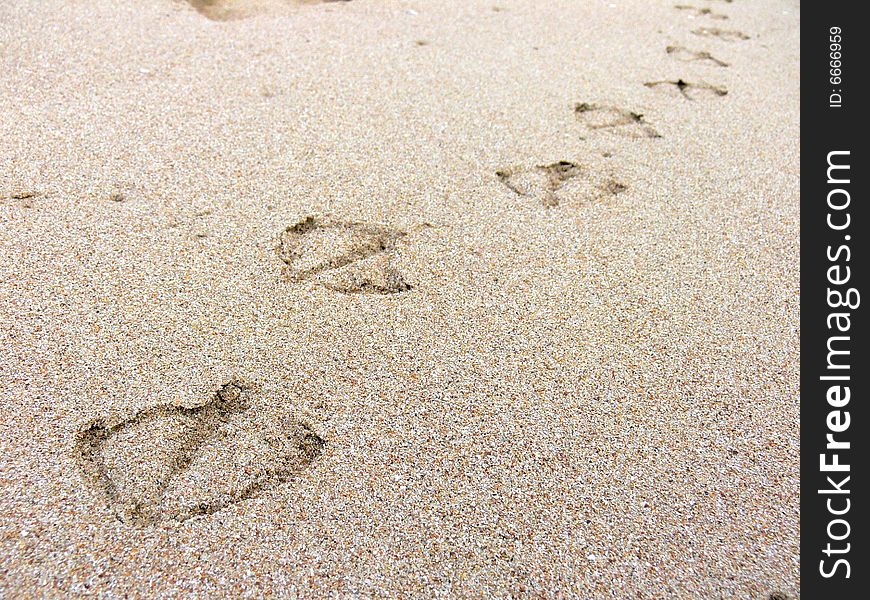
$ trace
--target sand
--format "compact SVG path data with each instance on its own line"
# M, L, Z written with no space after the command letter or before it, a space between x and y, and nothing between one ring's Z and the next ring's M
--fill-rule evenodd
M788 0L695 1L689 9L663 1L383 0L296 4L272 0L194 8L181 0L25 0L0 3L0 370L3 382L0 440L0 596L212 597L230 596L767 598L771 593L799 596L799 2Z

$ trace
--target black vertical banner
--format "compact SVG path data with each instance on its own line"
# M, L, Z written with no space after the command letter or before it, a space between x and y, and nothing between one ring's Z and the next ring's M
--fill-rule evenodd
M867 362L868 337L865 298L868 269L866 236L870 228L866 194L868 173L865 114L868 108L864 84L868 32L858 13L864 4L842 1L804 3L801 30L801 312L801 589L805 598L820 598L833 592L839 598L865 598L870 580L867 521L868 499L867 439L870 434L867 407L870 366Z

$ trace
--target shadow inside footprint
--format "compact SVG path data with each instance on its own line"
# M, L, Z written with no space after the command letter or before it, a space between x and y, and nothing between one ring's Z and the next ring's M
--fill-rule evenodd
M611 106L582 102L584 103L576 103L574 109L575 116L588 130L607 130L622 136L632 138L661 138L660 134L650 125L646 121L642 114Z
M310 216L284 230L280 236L279 255L284 264L285 275L292 281L297 282L316 277L325 287L344 293L392 294L412 289L394 266L397 242L406 236L405 232L379 225L336 220L329 217L314 217Z
M597 175L575 163L568 161L559 161L551 164L532 167L511 167L496 171L496 176L512 192L522 197L534 199L547 208L553 208L572 199L577 199L582 202L598 200L609 195L615 195L625 190L625 186L608 177Z
M689 5L674 5L675 9L688 12L695 16L702 17L707 17L718 20L727 20L728 16L724 14L714 12L713 10L707 7L702 8Z
M283 5L290 4L308 4L338 2L347 2L351 0L186 0L197 12L211 20L224 21L239 19L249 16L268 8L279 8Z
M239 382L230 382L220 388L211 401L197 407L161 406L143 411L125 420L99 419L77 433L75 440L76 459L87 480L100 491L119 520L130 524L145 525L167 520L181 521L195 516L208 514L288 480L308 466L319 454L324 442L304 424L293 421L283 423L280 431L266 438L256 426L238 428L233 436L232 426L249 407L249 388ZM239 447L248 447L248 452L240 452Z
M224 21L242 18L249 15L250 12L259 8L255 2L242 2L242 6L232 0L186 0L197 12L211 20Z
M682 96L690 101L694 99L692 94L696 92L709 93L718 96L725 96L728 92L724 87L716 86L705 83L689 83L682 79L676 80L668 80L649 82L645 82L643 85L649 88L655 88L661 86L668 87L672 87L679 91Z

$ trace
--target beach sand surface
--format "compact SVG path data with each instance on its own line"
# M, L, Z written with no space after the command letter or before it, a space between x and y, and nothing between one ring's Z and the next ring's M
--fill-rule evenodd
M233 596L762 598L799 595L799 2L786 0L691 0L691 7L669 0L354 0L349 2L23 0L0 3L0 469L0 596L214 597Z

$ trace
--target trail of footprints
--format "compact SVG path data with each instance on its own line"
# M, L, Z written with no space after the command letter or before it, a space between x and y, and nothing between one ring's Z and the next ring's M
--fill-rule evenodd
M506 188L518 197L530 199L547 208L563 206L573 199L582 203L598 201L621 193L628 187L609 175L569 160L564 160L551 164L503 167L495 171L495 175ZM581 140L598 132L639 140L661 138L659 132L645 118L643 114L617 106L580 101L574 107L575 118L585 130ZM703 96L722 97L729 93L725 87L704 82L694 82L680 78L672 80L656 80L642 83L649 89L670 91L687 100L694 100ZM666 47L667 54L682 62L696 62L722 68L730 65L706 50L696 50L673 44ZM691 32L700 36L713 37L729 41L748 39L742 32L711 27L701 27ZM674 9L690 13L694 17L727 21L728 17L709 8L677 3Z
M681 78L674 80L645 81L644 86L653 89L676 90L683 98L691 100L700 95L727 96L727 89L722 86L710 84L705 82L690 82ZM707 65L719 67L729 67L729 63L718 58L706 50L695 50L679 45L673 44L666 47L667 54L674 58L683 62L699 62ZM691 31L694 35L728 41L746 40L750 37L737 30L723 29L716 27L701 26ZM707 7L701 8L690 5L678 4L673 7L678 10L690 12L694 17L704 17L716 20L725 20L729 17L724 14L718 13ZM728 4L732 0L725 0Z
M519 197L532 199L537 203L547 208L554 208L568 203L572 200L584 203L599 201L619 194L627 189L626 185L615 179L612 175L572 161L563 160L552 164L508 167L497 170L495 175L505 187ZM596 132L607 132L618 136L636 139L662 137L647 121L642 114L614 106L591 103L577 103L574 108L576 119L584 128L587 135Z
M102 418L86 425L75 436L74 455L82 473L120 521L139 526L206 516L289 481L309 466L320 454L325 442L307 425L289 418L279 422L259 422L251 409L254 401L261 401L254 387L236 380L223 385L207 403L191 408L179 406L158 406L125 418ZM398 245L408 233L385 226L336 219L330 216L308 217L282 230L277 251L288 280L293 283L314 279L329 289L346 294L394 294L412 289L394 265Z
M662 80L645 82L644 86L651 89L661 89L675 91L685 99L692 100L701 95L724 96L728 94L727 89L721 86L703 82L691 82L681 78L674 80ZM707 65L727 68L730 64L718 58L706 50L695 50L679 45L673 44L666 47L667 54L674 58L683 62L699 62ZM746 40L750 37L737 30L730 30L703 26L691 31L698 36L730 41ZM692 13L695 17L704 17L720 20L728 19L727 15L714 12L712 9L679 4L674 6L675 9Z
M255 402L264 402L253 385L233 380L218 388L211 400L196 407L158 406L125 418L107 417L89 423L75 434L74 456L87 481L100 494L118 519L135 526L206 516L289 481L309 467L321 453L325 443L308 425L289 417L266 423L256 421ZM384 225L346 220L327 215L306 217L280 231L276 252L288 284L313 281L336 293L379 296L405 293L413 288L397 266L400 249L411 233ZM563 159L553 163L499 168L494 175L510 193L547 208L598 201L620 194L628 188L607 172ZM637 140L654 140L662 137L640 112L606 104L579 101L572 111L585 136L610 135ZM723 96L728 92L721 86L678 79L644 82L648 89L670 89L689 99L702 95ZM676 60L727 68L728 64L708 52L671 44L665 51ZM187 0L209 18L218 18L234 4L228 0ZM701 27L691 33L730 41L749 39L740 31ZM686 5L675 8L693 12L696 16L723 19L728 16Z

